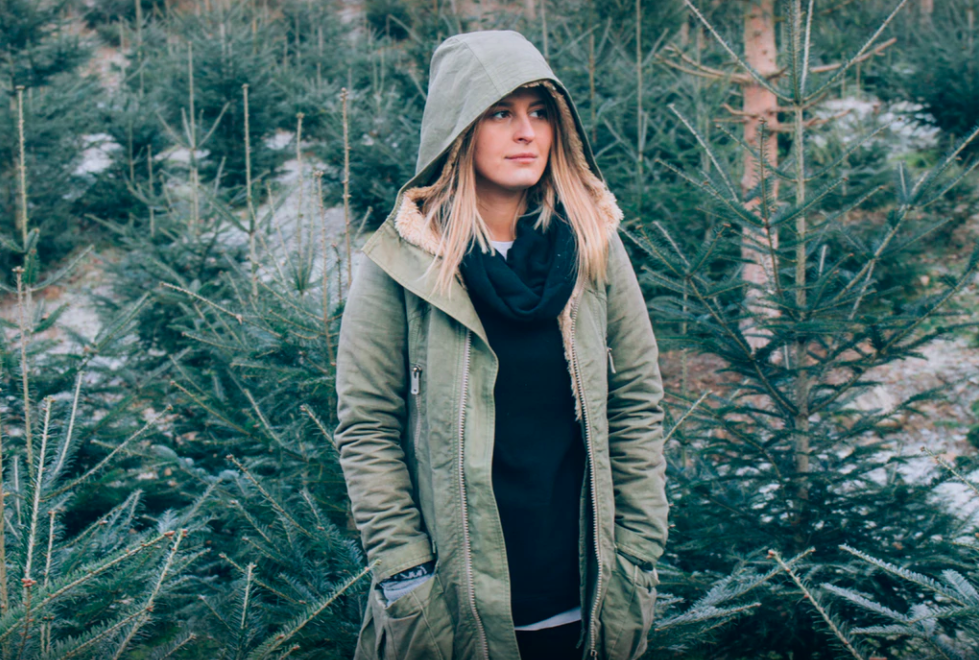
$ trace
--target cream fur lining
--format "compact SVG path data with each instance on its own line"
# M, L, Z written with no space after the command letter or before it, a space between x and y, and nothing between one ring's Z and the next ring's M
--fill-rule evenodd
M581 174L582 179L593 198L599 218L603 221L609 234L615 232L623 217L614 195L589 167L585 157L583 145L568 104L565 98L550 81L545 80L529 83L523 87L543 86L551 95L558 109L563 134L569 140L573 156L573 164ZM448 176L457 159L462 142L457 139L449 154L438 181L431 186L410 188L403 193L394 217L394 226L402 239L437 257L440 256L440 240L434 228L427 223L421 210L422 203L443 178ZM575 403L576 419L581 420L582 410L574 358L574 321L571 313L579 301L584 288L583 282L579 280L567 304L558 317L566 359L571 377Z

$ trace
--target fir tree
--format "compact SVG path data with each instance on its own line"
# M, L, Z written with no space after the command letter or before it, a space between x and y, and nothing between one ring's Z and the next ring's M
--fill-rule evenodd
M0 123L0 232L24 246L29 228L41 227L40 241L35 245L45 263L61 258L79 243L79 225L73 203L89 184L88 175L77 170L85 144L83 137L93 126L96 85L90 77L79 75L79 68L90 58L89 48L68 30L63 16L67 2L40 3L23 0L11 0L0 6ZM18 261L7 261L12 252L6 251L0 261L0 271L8 282L12 266L24 264Z
M747 75L778 98L791 139L789 156L780 166L759 166L757 187L743 194L734 183L738 177L682 113L677 116L708 154L708 167L697 173L667 168L696 188L720 221L699 247L687 249L660 223L629 235L647 259L644 281L667 292L652 303L654 320L675 322L688 333L675 339L691 350L716 357L724 366L704 399L673 399L681 412L694 406L686 425L677 429L671 459L675 526L667 552L671 563L690 571L728 571L733 562L770 566L760 549L794 555L815 548L802 570L785 572L790 590L808 590L811 605L823 600L806 586L815 575L851 578L848 587L869 592L882 586L853 576L851 556L837 549L843 543L897 562L912 556L925 564L960 562L964 551L948 542L966 524L931 498L934 480L917 481L903 476L899 417L914 414L925 392L889 410L861 410L853 400L874 384L867 374L874 368L914 356L923 345L955 330L959 322L945 314L947 304L974 275L979 261L978 249L956 275L943 276L935 291L895 307L879 284L878 270L883 258L896 258L947 221L927 208L977 166L959 166L958 159L975 130L927 172L913 172L899 162L890 187L868 189L843 208L831 201L844 182L837 171L846 154L821 169L810 165L808 136L818 125L809 114L816 103L877 46L903 1L857 51L838 66L813 71L811 45L814 4L793 0L784 4L788 16L783 77L767 79L750 68L691 3L691 9ZM833 644L855 645L836 615L823 606L792 605L781 586L765 594L756 615L719 636L721 647L748 656L771 650L797 658L831 657ZM764 237L750 249L771 264L772 280L766 287L745 282L741 276L740 242L748 233ZM877 195L887 200L885 221L860 231L844 222L846 214ZM783 201L777 204L770 193L776 179L783 183ZM762 144L776 137L763 131ZM757 647L745 640L765 640Z

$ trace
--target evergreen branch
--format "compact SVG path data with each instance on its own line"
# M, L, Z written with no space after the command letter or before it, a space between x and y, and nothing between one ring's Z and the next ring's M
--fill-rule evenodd
M300 490L300 495L307 505L312 515L316 522L318 529L325 530L328 523L324 523L323 518L320 513L319 509L315 503L313 497L308 488L304 487Z
M753 354L753 350L740 333L731 329L724 319L721 313L714 309L697 286L693 286L693 290L698 299L704 306L708 312L731 339L736 343L743 354L743 359L751 364L754 372L765 391L777 404L793 416L797 414L796 408L788 398L772 383L767 374L762 370L760 360Z
M841 289L836 295L837 299L849 292L878 262L890 243L897 234L903 223L908 218L909 208L905 205L896 211L897 217L891 222L889 222L890 228L873 253L857 274L852 277Z
M287 565L291 562L286 551L285 555L281 550L288 550L294 547L298 541L291 533L291 526L284 525L283 533L285 536L284 542L281 541L277 544L269 546L263 544L248 536L242 537L242 541L259 553L259 555L268 560L274 564Z
M89 245L83 249L80 253L70 259L66 265L60 268L41 282L27 289L32 293L36 293L60 281L72 273L78 264L92 252L95 246Z
M213 481L207 484L205 490L200 496L196 498L191 506L185 513L181 515L181 519L185 521L189 525L191 521L195 519L199 511L203 505L211 496L216 489L220 480L220 476Z
M166 414L172 410L172 406L168 404L164 410L154 418L144 423L142 427L124 440L118 445L107 455L94 466L81 475L65 485L48 494L44 499L49 500L73 489L79 485L87 481L111 462L116 455L124 450L134 441L140 438L150 427L155 426L158 421Z
M912 188L910 196L915 199L919 197L919 192L927 189L943 174L966 148L972 142L979 136L979 124L977 124L972 131L957 144L944 158L941 163L932 168L927 175L923 176Z
M707 66L690 57L673 45L669 45L662 50L676 56L689 66L684 66L665 58L661 55L657 57L658 61L667 66L676 70L690 75L708 79L713 81L720 80L727 80L742 85L752 84L752 79L750 75L725 71Z
M811 96L819 96L833 85L855 64L862 60L862 59L880 36L886 29L908 1L909 0L899 0L898 4L885 20L880 25L876 31L867 41L854 57L835 70L835 73L816 90Z
M703 173L706 178L704 181L699 181L672 165L657 158L654 163L664 167L680 178L687 182L694 187L703 190L718 202L725 203L726 199L724 195L713 185L709 172ZM626 231L626 228L620 226L619 231Z
M673 261L662 252L655 243L646 239L641 239L631 232L625 229L620 227L619 230L623 235L630 239L633 243L647 254L658 260L663 266L671 270L673 275L679 277L685 277L683 270L675 267ZM654 276L660 277L659 274L651 271ZM682 286L678 291L682 291Z
M683 263L689 271L690 264L679 247L670 234L662 225L659 221L654 221L653 224L660 232L664 237L676 255Z
M247 510L238 500L231 500L230 504L233 508L237 509L240 513L252 527L263 539L267 543L274 548L275 543L267 531Z
M220 623L224 625L230 633L234 633L235 631L233 627L215 608L207 599L205 596L199 594L198 599Z
M300 404L300 409L308 415L323 435L329 442L336 451L337 447L335 440L331 434L327 431L325 426L321 420L317 417L308 404Z
M184 288L165 282L160 282L161 285L174 290L180 292L208 305L213 308L235 319L240 324L244 323L241 315L232 312L217 303Z
M732 436L737 440L753 448L768 461L774 471L777 480L781 486L786 486L786 480L778 466L778 462L765 445L757 441L753 434L741 432L739 429L728 423L727 419L713 407L706 407L708 413L719 425L728 434Z
M815 206L821 202L831 193L844 183L845 179L840 179L827 185L806 199L800 204L792 206L788 206L774 216L772 220L772 225L777 225L789 222L810 212Z
M979 593L976 589L966 578L956 571L949 569L942 571L942 578L966 599L971 602L973 609L979 602Z
M292 309L298 313L309 318L311 326L315 327L322 323L322 317L301 306L297 305L289 296L286 296L272 287L266 282L259 280L258 284L270 294L279 302L285 306Z
M792 100L790 97L780 91L775 87L763 76L752 67L739 56L735 52L723 37L718 33L714 27L702 14L692 2L691 0L683 0L684 3L699 20L708 30L725 51L762 87L774 95L778 98L788 102Z
M863 656L858 652L854 645L844 633L841 626L837 625L827 611L819 602L814 595L806 586L794 570L783 561L779 553L774 550L769 550L769 554L790 577L797 586L803 593L812 606L813 606L836 637L852 655L857 660L865 660Z
M728 130L722 125L718 125L714 127L731 140L739 145L740 148L751 155L757 166L783 180L790 181L796 181L796 174L788 172L772 162L768 159L761 156L762 151L751 145L740 135L734 132Z
M31 573L34 548L36 540L38 522L41 500L41 493L43 485L44 471L50 420L51 408L53 404L53 399L49 397L44 400L45 410L40 449L38 456L38 463L35 474L32 497L31 519L28 536L23 580L25 585L25 589L29 589L33 582Z
M86 548L90 542L90 537L95 537L102 529L118 525L123 511L128 510L127 521L131 521L141 500L142 492L139 488L131 491L124 501L112 509L104 516L89 525L72 539L72 545L78 549ZM87 559L87 555L80 552L75 555L83 559Z
M921 449L923 453L927 453L938 464L957 478L957 479L968 487L979 497L979 487L966 477L944 458L922 445Z
M875 626L856 628L851 631L854 635L901 635L915 637L917 632L908 626L893 624L889 625Z
M240 345L238 345L222 342L205 336L195 332L187 331L182 331L181 336L185 337L228 353L234 353L241 349Z
M285 509L261 484L241 462L233 455L229 455L225 458L232 462L245 476L250 481L281 517L287 521L299 531L307 537L313 536L299 524Z
M178 532L166 531L163 535L169 538L175 537L153 590L147 599L142 609L143 616L138 618L115 652L112 660L118 660L122 655L136 634L149 618L149 613L153 611L155 601L170 570L182 540L187 536L187 529L183 529Z
M249 401L262 426L268 434L281 448L291 452L293 451L287 446L279 435L273 430L271 425L258 405L250 391L246 388L242 388L242 390Z
M143 610L138 610L108 626L98 629L88 631L75 639L69 639L53 648L43 656L46 660L66 660L78 656L105 639L110 637L136 618L143 615Z
M172 657L178 652L197 638L196 633L190 632L158 650L151 658L151 660L166 660Z
M253 578L255 584L285 601L294 605L303 604L303 603L264 582L257 578ZM230 564L242 574L246 574L246 569L237 563L225 554L221 553L219 557Z
M60 472L64 464L72 438L80 394L81 385L82 383L83 371L79 368L76 378L72 399L71 409L68 427L65 439L59 452L55 464L52 468L51 474L56 477Z
M865 135L845 150L834 160L829 164L811 174L807 177L807 181L820 178L826 174L834 171L853 154L889 127L886 125L882 125L871 132Z
M230 105L230 101L224 104L217 117L213 122L212 126L202 139L195 146L199 148L205 144L210 138L219 125L221 119Z
M689 409L685 411L678 421L672 426L663 440L664 445L672 436L675 432L694 411L712 392L707 389L700 397Z
M170 384L180 390L199 406L220 421L236 431L247 437L253 437L253 434L248 430L240 426L215 410L200 398L192 393L182 385L176 381L171 380Z
M826 590L834 594L866 609L874 612L882 616L899 622L902 624L909 624L910 622L906 616L885 606L871 600L867 597L854 591L831 584L825 583L820 586Z
M727 608L720 608L712 606L707 606L692 608L686 612L673 617L657 621L654 632L662 632L681 625L693 624L720 618L723 620L717 625L722 625L732 619L751 610L758 608L761 604L756 602Z
M241 611L240 623L238 631L238 642L239 654L245 647L247 643L247 618L250 601L250 593L254 570L257 566L253 563L249 563L246 568L246 572Z
M945 597L963 607L968 606L958 593L945 588L941 584L926 576L879 559L844 544L839 546L840 549L884 571Z
M884 354L908 337L920 326L939 312L941 308L971 280L971 276L979 267L979 246L977 246L965 270L956 282L955 282L944 291L936 296L935 300L912 321L889 337L886 343L880 348L879 353Z
M694 136L698 143L705 152L727 188L729 194L732 199L738 199L736 189L724 170L721 166L716 156L704 137L700 133L682 113L676 108L675 104L670 104L668 107L680 120L684 125ZM699 13L689 0L683 1L700 17ZM709 28L713 31L713 27Z
M945 186L939 191L932 196L932 198L922 203L920 208L925 208L942 198L973 172L979 169L979 159L976 159L973 163L965 168L962 172L957 175ZM953 218L948 218L946 222L950 221Z
M699 272L706 266L709 260L715 253L720 246L721 241L730 225L719 225L711 231L709 239L705 240L705 244L695 256L691 265L688 270L691 274ZM685 287L683 293L686 294Z
M356 575L349 579L337 589L317 603L307 608L305 612L282 627L279 632L275 633L249 655L249 660L263 660L297 634L307 625L333 604L334 601L348 589L366 575L374 568L374 564L370 564Z
M116 552L114 556L110 555L108 559L93 562L55 582L50 590L41 588L38 593L39 601L36 606L39 611L56 599L79 586L88 582L128 559L138 555L157 545L168 537L162 534L153 539ZM0 642L4 641L17 629L17 625L25 615L23 605L10 610L5 616L0 617Z

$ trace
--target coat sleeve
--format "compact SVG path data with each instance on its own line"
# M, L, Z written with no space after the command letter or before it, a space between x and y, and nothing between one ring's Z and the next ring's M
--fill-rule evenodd
M618 549L643 563L654 565L663 552L668 532L668 504L665 491L666 467L663 451L663 411L661 407L663 388L658 362L658 349L644 299L634 271L620 237L616 234L610 237L607 288L607 338L615 373L610 368L608 402L609 447L615 502L615 540Z
M377 581L382 581L404 570L434 559L429 537L424 530L420 513L412 495L412 485L401 442L407 415L406 396L406 375L407 326L403 288L369 259L365 257L353 281L342 319L337 358L338 425L335 436L353 513L369 562L378 562L373 571Z

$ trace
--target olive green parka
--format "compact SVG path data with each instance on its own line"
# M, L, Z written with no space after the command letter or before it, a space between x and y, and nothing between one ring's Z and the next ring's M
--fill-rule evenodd
M577 155L575 162L608 230L608 268L604 284L580 281L559 320L588 460L580 501L581 520L580 555L583 658L625 660L641 656L652 621L657 580L654 567L666 543L668 504L665 495L660 373L657 348L643 296L617 230L622 215L597 168L569 95L536 49L517 32L491 31L459 35L446 40L434 54L416 176L400 191L393 212L368 242L344 311L337 359L338 425L335 436L355 518L374 575L357 650L356 659L520 660L510 607L510 587L503 533L493 491L494 389L498 363L460 277L445 294L435 287L438 239L419 211L429 183L454 157L451 147L458 137L494 103L521 86L542 85L556 100L561 130ZM397 573L435 559L435 576L388 606L377 584Z

